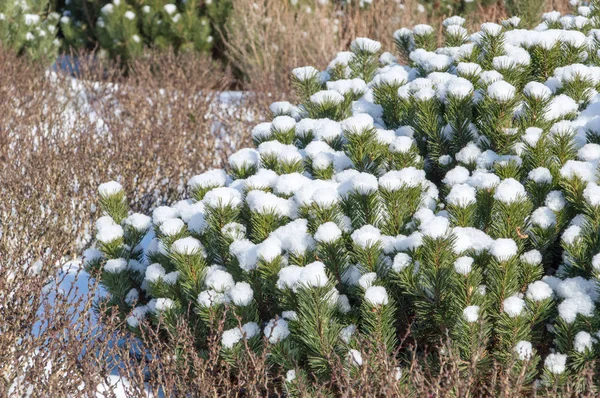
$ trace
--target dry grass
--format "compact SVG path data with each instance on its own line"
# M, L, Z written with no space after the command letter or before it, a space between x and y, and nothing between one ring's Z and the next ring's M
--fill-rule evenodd
M116 68L102 68L91 62L82 62L75 66L80 70L77 81L61 74L48 74L42 68L0 51L0 75L8 77L0 86L0 96L6 101L0 101L0 178L2 182L0 208L0 253L4 256L14 254L25 255L35 261L49 248L55 253L75 255L88 242L91 222L95 217L96 191L98 184L114 178L130 188L128 195L135 210L145 210L178 197L189 177L212 167L222 167L229 153L247 144L249 128L255 123L248 120L248 113L259 117L259 111L248 101L232 108L221 108L216 100L220 90L230 85L231 76L210 61L189 56L151 55L133 64L134 76L127 78ZM27 245L26 253L20 252L20 245Z

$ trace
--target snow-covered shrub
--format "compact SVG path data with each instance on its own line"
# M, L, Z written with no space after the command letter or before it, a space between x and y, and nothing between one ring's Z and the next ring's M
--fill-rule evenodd
M123 0L101 1L91 5L86 0L72 0L65 5L60 22L61 29L68 45L77 48L97 45L108 56L125 60L140 55L144 47L164 49L171 46L177 51L189 51L208 52L212 46L213 38L208 13L219 18L222 6L218 5L229 1L213 2L201 8L198 0L182 1L143 1ZM96 18L92 27L88 23L91 14Z
M129 213L121 186L111 181L98 189L104 215L96 222L98 246L84 254L89 268L100 276L111 296L108 303L116 306L133 331L159 319L168 330L183 316L194 330L199 350L206 350L208 339L223 320L222 357L233 365L246 345L257 351L268 345L272 364L294 372L296 379L327 378L336 360L353 373L371 359L361 355L361 342L368 341L384 355L393 355L406 328L419 347L439 345L448 335L465 363L471 363L483 379L499 362L509 376L531 388L537 378L543 387L576 380L598 355L600 332L598 281L600 274L600 191L597 173L600 151L598 42L594 28L600 9L593 7L586 17L544 15L544 22L531 32L519 28L518 18L501 24L484 23L479 32L468 35L459 16L444 21L446 47L435 49L433 30L423 25L395 32L399 52L406 54L411 64L401 65L375 41L359 37L322 72L310 66L293 69L292 78L300 103L277 102L272 105L273 121L257 125L251 133L256 147L244 149L231 156L227 170L212 170L188 180L189 199L156 209L151 216Z
M33 59L45 59L53 62L61 42L57 38L59 15L54 12L49 12L49 0L5 0L0 3L0 45L4 47L29 56Z

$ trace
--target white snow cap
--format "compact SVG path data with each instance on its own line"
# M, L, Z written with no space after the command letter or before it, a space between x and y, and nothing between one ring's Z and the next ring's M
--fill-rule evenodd
M309 287L322 287L326 286L328 282L328 278L325 270L326 268L322 262L316 261L301 268L301 269L297 283L298 286Z
M208 188L213 188L225 186L230 180L226 172L222 169L214 169L193 177L188 181L188 187L193 190L193 189Z
M467 275L471 272L473 263L474 263L474 259L472 257L464 256L463 257L459 257L454 263L454 268L456 272L463 275Z
M544 206L535 210L531 215L531 221L533 225L538 226L544 229L546 229L556 225L557 219L556 214L548 207Z
M592 337L589 333L584 331L579 331L576 335L574 339L574 349L578 352L582 353L588 350L592 350L593 346L597 341L596 339Z
M336 241L341 238L342 232L340 228L333 222L328 222L319 226L313 238L318 242L325 243L330 243Z
M252 302L253 298L253 291L250 285L246 282L238 282L227 292L233 304L243 307L248 305Z
M107 261L104 267L104 271L105 271L109 273L119 273L126 270L127 268L127 262L126 260L122 258L117 258L119 259L112 259Z
M319 75L319 71L315 68L311 66L304 66L306 67L301 67L293 69L292 73L298 80L303 81L316 77Z
M553 180L552 176L550 172L547 168L541 167L539 167L532 170L528 173L528 178L533 181L539 184L550 184Z
M204 254L204 248L200 242L196 239L192 237L185 237L187 238L182 238L175 241L171 246L171 252L184 255L190 255L199 253Z
M377 306L386 305L389 303L389 299L388 294L385 288L381 286L370 286L365 292L365 300L373 306Z
M158 298L157 300L156 298L155 310L158 312L163 312L173 308L175 306L175 302L172 300L168 298Z
M480 307L475 305L474 305L466 307L463 311L463 316L467 322L471 323L476 322L479 318L479 313Z
M472 204L476 204L476 190L471 186L467 184L455 184L450 191L446 198L447 203L459 207L466 207Z
M525 306L525 301L521 298L517 296L512 296L507 298L503 301L503 305L504 311L509 317L513 318L519 316L522 312Z
M395 170L389 171L379 178L379 186L390 191L395 191L403 187L414 187L422 185L426 180L425 171L411 166L400 170Z
M229 156L229 164L233 167L241 168L244 167L257 167L260 161L260 157L258 151L253 148L244 148Z
M185 223L181 219L177 218L172 218L166 220L161 224L159 229L162 234L166 236L173 236L179 233L185 229Z
M412 261L412 259L408 254L404 253L397 253L394 258L392 265L392 269L397 272L400 272L410 265Z
M523 185L519 182L513 178L509 178L502 181L497 187L494 195L494 199L498 200L506 204L509 204L517 201L521 199L526 198L527 194L525 189Z
M488 96L493 99L500 102L507 102L511 100L515 97L516 88L508 82L501 80L495 82L488 86L487 91Z
M239 207L242 203L242 194L237 190L233 188L225 187L221 187L213 189L206 193L203 199L203 202L208 205L215 208L220 208L228 206L235 207Z
M418 227L423 235L435 239L441 238L447 235L449 228L450 223L448 218L440 216L435 216L422 224Z
M548 355L544 361L544 365L551 373L556 374L561 374L565 371L566 367L567 354L562 354L554 353Z
M344 100L344 96L337 91L333 90L321 90L310 96L310 100L312 103L320 105L331 103L336 105L341 104Z
M500 262L507 261L516 255L518 251L517 245L513 239L504 238L500 238L495 240L491 246L490 250L490 254L495 257L496 260Z
M359 37L352 42L350 47L353 52L363 52L374 53L378 52L381 48L381 43L370 39L369 38Z
M536 281L529 285L526 294L527 298L533 301L537 302L545 300L552 297L553 292L551 287L543 281Z
M584 190L583 195L585 199L590 205L595 207L600 206L600 186L593 182L589 182Z
M98 231L96 237L98 241L106 244L117 240L123 238L124 233L123 228L119 225L113 224L115 225L103 225Z
M520 360L523 361L531 359L533 355L533 347L530 341L519 341L516 345L514 349L514 350L517 354Z
M374 246L376 244L381 242L381 233L379 229L371 225L366 225L354 231L351 236L352 239L355 244L364 249Z
M104 183L99 185L98 190L100 196L104 197L108 197L121 192L123 191L123 187L118 182L114 181L109 181L111 182Z
M283 340L288 337L290 333L287 321L282 318L276 319L271 319L264 329L264 334L268 339L269 343L275 344Z
M235 284L232 275L225 271L220 269L215 269L211 267L207 272L204 282L207 288L211 289L220 293L224 292L232 288Z

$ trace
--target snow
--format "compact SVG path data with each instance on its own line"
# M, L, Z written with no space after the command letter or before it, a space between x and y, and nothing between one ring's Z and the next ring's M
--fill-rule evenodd
M426 180L425 171L411 166L400 170L395 170L389 171L379 178L378 185L387 190L391 191L395 191L405 187L415 187L423 184Z
M342 232L340 228L335 223L331 222L327 222L319 226L313 238L318 242L323 243L331 243L336 241L341 238Z
M326 84L327 89L335 91L339 93L343 96L350 94L360 96L367 91L367 85L363 79L357 78L352 79L342 79L334 81L328 81Z
M314 287L315 288L322 287L326 286L329 280L327 275L325 271L325 266L322 262L316 261L315 262L308 264L301 269L298 279L297 284L298 287L310 288Z
M560 119L570 114L578 111L578 105L576 101L566 95L562 94L557 96L553 97L546 111L543 116L545 120L549 121L556 120Z
M535 250L531 250L523 254L520 258L523 263L531 265L539 265L542 261L542 255L539 251Z
M166 220L169 219L178 217L177 209L167 206L160 206L155 208L152 214L152 220L154 225L159 225Z
M373 284L377 278L377 274L375 272L372 272L364 274L359 278L358 283L358 285L364 289L365 290L366 290L370 287L374 285Z
M590 182L586 187L583 192L583 195L588 204L595 207L600 206L600 186L593 182Z
M400 272L402 271L412 263L412 259L408 254L404 253L397 253L394 257L394 259L392 265L392 269L396 272Z
M222 169L214 169L193 177L188 181L188 187L193 190L194 189L206 188L221 187L226 185L230 180L226 172Z
M127 267L127 260L126 260L122 258L117 258L119 259L111 259L107 261L104 267L104 271L106 272L115 274L118 273L125 271Z
M490 36L494 37L500 35L502 31L502 26L494 23L486 22L488 23L482 23L480 27L482 32Z
M518 249L517 245L514 240L506 238L499 238L494 241L490 248L490 254L499 262L509 261L512 257L516 256Z
M600 253L597 254L592 257L592 265L595 271L600 272Z
M253 298L253 291L250 285L246 282L238 282L233 285L228 292L229 297L232 303L238 306L243 307L247 306L252 302Z
M553 178L550 172L551 171L546 168L542 167L539 167L532 170L528 173L528 178L538 184L548 184L552 183Z
M357 329L356 325L352 324L351 324L346 327L343 328L340 332L340 338L344 343L349 344L351 339L353 335L356 331Z
M546 369L553 374L557 374L556 375L564 373L566 366L567 354L552 353L547 356L544 362L544 365Z
M278 273L278 279L276 284L278 289L282 290L287 289L295 290L297 284L300 278L302 271L302 267L295 265L291 265L282 268Z
M463 311L463 316L466 321L470 323L478 322L479 316L480 307L475 305L471 305L473 306L467 306Z
M366 113L359 113L345 119L341 122L341 126L343 130L349 133L361 133L364 131L369 130L374 128L374 122L373 117Z
M533 225L538 226L544 229L547 229L557 224L557 218L555 213L548 207L543 206L535 210L531 215L531 221Z
M182 232L185 228L185 223L180 219L178 218L166 219L160 226L159 229L162 234L166 236L174 236Z
M271 319L265 327L264 330L264 334L267 338L270 344L275 344L287 338L290 333L287 321L281 318L276 319Z
M99 185L98 190L99 195L102 197L109 197L123 191L123 187L118 182L114 181L110 181Z
M537 100L542 100L549 99L552 94L551 90L543 84L538 82L530 82L525 85L523 89L523 93L527 96L533 98Z
M455 238L453 249L454 253L459 254L466 252L464 251L472 250L476 253L480 253L490 248L494 242L494 240L484 232L478 229L471 227L455 227L452 231Z
M521 183L516 180L512 178L507 178L509 179L502 180L495 190L494 199L502 202L506 204L510 204L524 199L528 196L527 195L525 188Z
M451 170L447 172L442 182L447 185L451 186L453 185L466 183L468 180L470 175L469 170L462 166L457 166Z
M516 88L502 79L493 83L488 86L487 91L488 96L494 100L501 102L507 102L511 100L515 97L516 92Z
M544 204L551 209L556 212L561 211L566 205L566 201L562 192L560 191L552 191L548 193L548 194L545 200Z
M204 197L203 201L205 204L214 208L221 208L229 206L234 207L239 207L242 203L242 194L238 191L232 188L226 187L221 187L210 190Z
M351 43L350 47L353 52L359 52L376 53L380 51L381 47L381 43L364 37L358 37Z
M367 249L373 246L378 243L381 243L381 233L379 229L371 225L364 225L364 226L354 231L351 236L352 240L355 244L363 249Z
M207 272L204 282L205 286L209 289L211 289L217 292L222 293L234 287L235 283L233 279L232 275L225 271L218 269L212 269Z
M573 346L576 352L582 353L586 351L590 351L593 349L593 345L598 341L585 331L579 331L575 336Z
M292 117L285 115L276 116L271 123L271 130L276 131L285 132L294 129L296 125L296 120Z
M519 341L516 345L514 349L518 356L521 361L525 361L531 359L533 355L533 347L530 341Z
M476 203L476 190L472 186L465 184L457 184L452 186L452 188L446 198L447 203L459 207L466 207Z
M385 288L381 286L372 286L365 290L365 301L373 306L380 306L389 304L389 299L388 294Z
M156 299L155 311L158 312L164 312L169 310L175 307L175 302L172 300L168 298L160 298Z
M344 100L344 96L337 91L333 90L323 90L311 95L310 100L313 103L318 105L331 104L337 105L341 104Z
M444 238L448 233L450 223L447 217L436 216L424 223L419 226L421 233L425 236L435 239Z
M224 348L231 349L236 344L241 341L243 337L242 332L239 327L237 327L232 329L224 331L222 335L221 342Z
M208 308L222 304L228 303L229 299L225 294L217 292L213 290L205 290L200 293L197 298L198 304L202 307Z
M232 242L229 248L230 254L234 256L238 261L239 266L245 271L250 271L256 269L257 264L257 249L255 244L245 238L240 240L236 240Z
M572 324L579 314L585 317L592 317L595 309L594 303L588 294L577 293L561 302L558 307L559 316L568 324Z
M473 257L463 256L455 260L454 264L454 268L457 273L461 274L466 276L467 275L471 272L474 261Z
M101 227L98 231L96 235L96 239L100 242L107 244L118 240L123 238L124 233L123 228L119 225L105 225Z
M319 75L319 71L315 68L311 66L305 66L307 67L302 67L296 68L292 70L292 74L300 81L304 81L315 78Z
M521 298L517 296L513 296L506 298L503 302L503 310L509 317L514 318L521 314L525 306L525 301Z
M266 239L256 247L256 257L268 263L272 262L282 255L282 251L281 242L277 237L270 237Z
M477 145L473 142L469 142L466 146L456 153L455 157L457 161L466 164L474 163L481 154L481 151Z

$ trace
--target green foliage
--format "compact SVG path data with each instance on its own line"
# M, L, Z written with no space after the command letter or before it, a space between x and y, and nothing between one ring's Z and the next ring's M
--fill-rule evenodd
M49 0L7 0L0 3L0 45L5 48L10 49L21 55L26 55L35 60L40 60L53 63L61 43L57 38L59 14L51 11Z
M152 324L171 331L182 316L190 322L199 352L204 353L211 338L220 337L222 360L235 366L246 344L257 354L268 348L271 369L297 372L282 382L291 394L299 393L301 382L318 382L327 386L341 364L348 377L359 374L365 363L383 373L381 358L392 358L408 365L410 355L440 368L449 348L461 358L455 372L474 375L473 384L483 383L495 367L528 392L537 387L551 389L573 381L577 394L585 394L583 377L600 380L592 359L597 356L600 321L597 286L600 269L600 191L597 184L600 148L594 141L597 68L593 57L584 60L581 54L597 50L580 30L515 32L520 21L513 19L500 24L484 24L478 35L468 36L462 18L452 17L443 22L446 46L434 52L428 26L403 29L394 34L399 51L406 54L410 65L399 65L389 56L379 58L380 44L361 37L324 72L307 66L291 71L299 105L281 102L272 105L273 121L259 124L252 132L255 148L245 148L229 158L230 171L210 170L188 181L188 199L155 209L151 219L129 214L121 187L114 182L100 187L100 202L104 216L97 221L97 249L87 253L86 262L111 294L109 300L134 333ZM402 341L407 334L416 347L414 354ZM368 342L375 352L366 356L360 342ZM553 15L545 15L546 23L553 24ZM401 386L406 378L394 379Z

